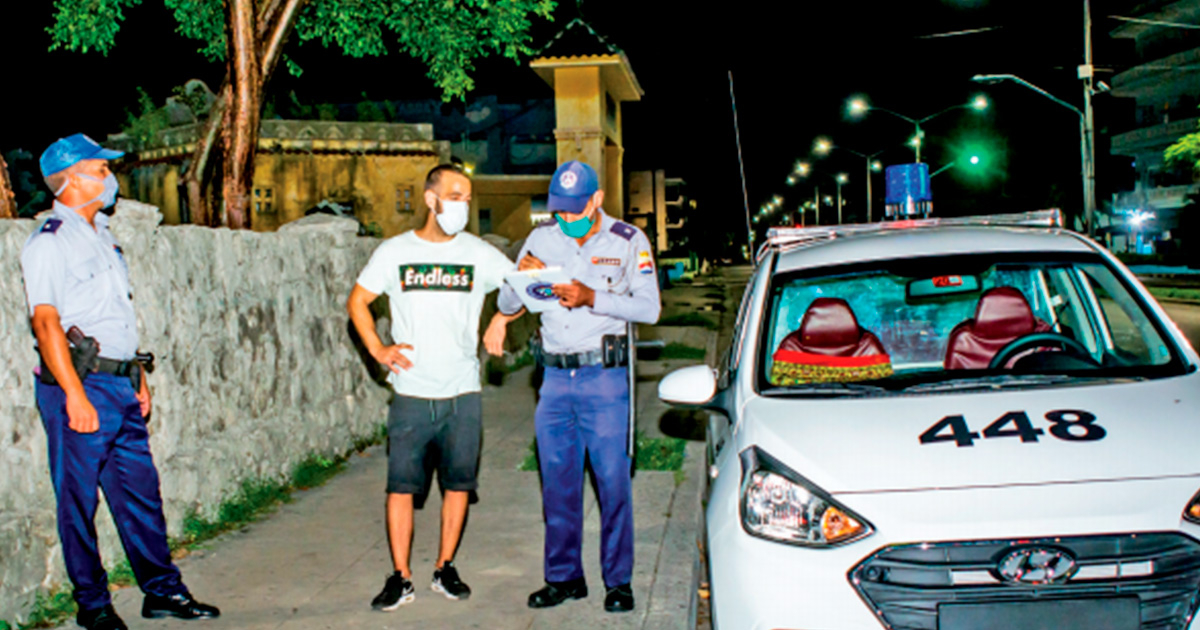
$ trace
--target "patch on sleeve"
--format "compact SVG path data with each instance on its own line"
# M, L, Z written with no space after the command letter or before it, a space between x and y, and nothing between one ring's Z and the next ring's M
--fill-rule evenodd
M642 250L638 252L638 262L637 266L639 273L646 274L650 274L654 273L653 262L649 251Z
M39 233L56 233L62 224L62 219L50 218L42 226Z
M615 234L626 240L632 240L637 231L635 227L626 223L620 222L615 222L610 231Z

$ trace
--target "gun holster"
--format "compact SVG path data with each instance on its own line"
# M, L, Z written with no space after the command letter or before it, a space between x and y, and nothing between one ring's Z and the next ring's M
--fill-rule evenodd
M536 365L540 366L544 366L544 352L540 332L536 330L529 340L529 349L531 357L534 359Z
M608 368L628 365L629 359L629 338L625 335L606 335L602 337L602 347L603 367Z

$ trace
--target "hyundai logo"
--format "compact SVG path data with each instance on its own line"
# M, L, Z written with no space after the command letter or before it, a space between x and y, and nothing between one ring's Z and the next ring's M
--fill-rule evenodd
M1037 585L1063 582L1076 572L1077 566L1075 559L1068 551L1052 547L1034 547L1015 548L1000 558L996 565L996 572L999 578L1008 583Z

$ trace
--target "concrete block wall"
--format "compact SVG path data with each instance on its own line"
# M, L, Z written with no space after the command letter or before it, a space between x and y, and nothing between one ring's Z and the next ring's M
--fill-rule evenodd
M180 534L184 518L194 510L211 519L222 501L235 494L245 479L285 479L294 465L310 454L336 455L374 432L385 416L389 391L373 381L350 336L344 304L355 279L379 241L355 236L356 222L328 217L307 218L271 233L163 225L157 208L122 200L111 223L130 268L142 348L156 353L159 367L150 377L154 406L149 425L171 535ZM29 220L0 221L0 368L0 619L16 623L26 616L39 589L68 585L57 537L54 498L47 467L46 438L35 403L32 369L37 360L27 316L19 259L21 247L37 223ZM101 552L109 566L124 557L105 508L100 509Z

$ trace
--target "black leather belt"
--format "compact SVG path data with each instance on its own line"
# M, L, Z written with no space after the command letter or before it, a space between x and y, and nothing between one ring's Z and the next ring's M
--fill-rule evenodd
M113 374L119 376L129 376L134 374L134 370L139 369L139 365L137 361L133 360L121 361L110 359L103 357L98 357L95 371Z
M135 385L135 390L140 386L141 366L137 360L118 361L104 357L97 357L93 371L96 372L112 374L118 376L131 378L131 383L134 379L139 381L139 385ZM52 373L43 360L40 365L40 379L43 384L52 385L58 384ZM81 380L85 379L87 374L78 374Z
M556 354L546 353L542 355L542 364L547 367L551 367L565 369L577 369L583 367L603 364L604 360L603 353L600 349L586 352L570 354Z

